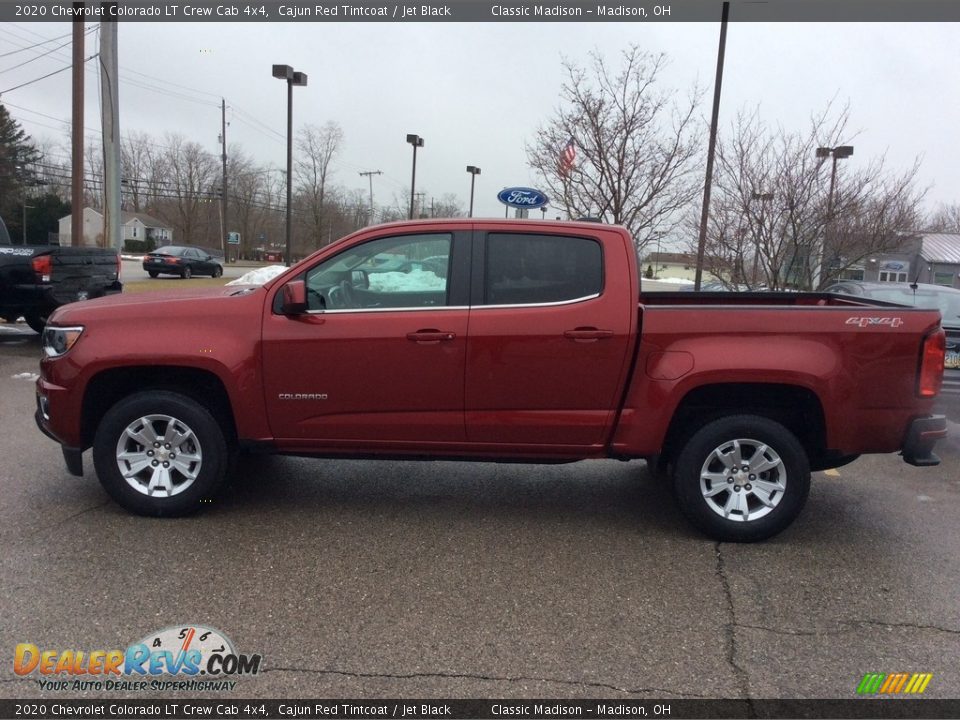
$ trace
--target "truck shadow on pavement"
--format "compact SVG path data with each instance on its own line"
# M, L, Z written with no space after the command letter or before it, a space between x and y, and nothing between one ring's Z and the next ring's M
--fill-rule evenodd
M688 534L685 522L675 506L668 485L650 476L643 462L594 461L564 465L535 465L480 463L353 460L324 460L274 456L256 456L244 458L220 495L215 512L247 513L280 512L300 514L387 513L393 516L426 514L451 517L466 516L524 519L539 522L583 520L610 526L627 525L653 533L670 532Z

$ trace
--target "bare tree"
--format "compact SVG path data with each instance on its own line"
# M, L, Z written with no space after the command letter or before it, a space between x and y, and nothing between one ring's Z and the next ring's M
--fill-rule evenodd
M462 202L456 194L452 193L446 193L431 203L431 217L442 218L448 218L465 217L467 213Z
M327 196L329 189L328 184L331 173L330 164L342 144L344 133L337 123L331 121L320 127L313 125L307 125L299 130L297 141L298 158L295 163L294 172L299 207L303 210L301 222L304 226L306 250L316 249L328 242L330 233L326 216L327 212Z
M960 205L955 203L951 204L941 204L933 214L926 221L925 226L929 229L933 231L953 233L960 233Z
M63 158L69 158L69 146L66 146L60 141L47 138L36 141L36 148L40 155L40 160L34 165L36 169L35 180L39 188L48 194L56 195L62 203L69 205L71 200L69 183L70 177L70 163Z
M679 211L698 195L702 180L698 173L702 130L694 116L701 94L695 87L681 103L675 91L659 87L659 76L666 62L665 56L648 53L634 45L622 53L622 67L613 71L599 53L593 53L588 69L566 59L563 64L566 76L561 89L561 105L526 148L529 165L541 175L554 206L562 206L570 217L598 216L631 229L639 249L649 242L655 230L665 231L680 221ZM564 159L563 152L571 142L576 157Z
M166 202L158 203L159 215L174 227L175 237L186 244L207 245L211 237L219 236L219 231L210 232L219 221L217 195L219 168L217 160L197 143L186 141L182 135L165 135L166 150L163 155L169 170L169 179L164 194Z
M123 206L137 213L147 208L149 194L159 194L164 170L154 150L153 142L146 132L131 132L121 139L121 165L122 171L121 188L127 200Z
M91 142L85 146L84 155L84 206L100 211L103 207L103 184L104 170L102 148L98 143Z
M812 118L806 132L790 132L781 127L771 129L761 120L759 111L741 112L719 142L708 231L706 269L731 284L809 289L821 287L846 270L858 266L867 255L892 250L902 242L899 232L914 228L924 191L916 189L919 162L899 174L887 170L884 157L865 160L849 159L839 162L831 209L830 182L832 158L818 157L817 148L838 146L850 142L848 107L836 112L830 107ZM696 220L690 215L687 226L692 229Z

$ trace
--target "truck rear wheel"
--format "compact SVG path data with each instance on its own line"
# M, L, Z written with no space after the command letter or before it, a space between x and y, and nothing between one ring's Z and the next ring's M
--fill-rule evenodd
M214 417L203 407L189 398L174 392L155 390L134 394L120 401L108 411L99 425L93 444L93 457L98 478L106 491L120 505L134 513L153 516L180 516L195 512L213 499L223 482L229 459L227 445L222 428Z
M774 536L789 526L802 510L809 492L810 472L806 453L794 434L779 423L764 417L748 415L735 415L720 418L706 424L691 437L677 456L674 477L674 491L681 510L694 526L716 540L734 542L755 542Z

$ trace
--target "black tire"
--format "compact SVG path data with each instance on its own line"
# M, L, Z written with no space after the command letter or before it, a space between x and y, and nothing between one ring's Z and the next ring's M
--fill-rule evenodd
M154 270L147 271L150 278L157 278L159 274L159 272Z
M186 279L190 279L192 276L192 270L189 266L185 266L181 271L181 278Z
M681 511L694 526L713 539L728 542L753 542L770 538L787 528L802 510L809 492L810 472L806 453L794 434L779 423L764 417L748 415L735 415L720 418L706 424L691 436L677 456L673 482L674 492ZM728 467L733 464L738 447L742 459L735 473Z
M152 390L128 396L110 408L99 425L93 444L93 458L98 478L105 490L119 505L136 514L161 517L172 517L190 514L209 506L222 484L231 459L222 427L205 408L185 396L170 391ZM152 464L169 462L167 491L148 494L142 487L151 484L148 476L159 477ZM137 427L142 440L152 437L160 443L159 433L170 436L173 431L185 438L178 443L175 439L168 449L162 445L154 450L148 442L139 442L125 433L129 427ZM123 458L132 480L127 480L120 471L120 441L125 443L123 452L130 458L153 452L152 459L144 458L145 465L138 474L133 474L139 461ZM175 462L175 451L191 456L191 460ZM191 479L181 471L181 465L196 474ZM150 430L140 420L152 416ZM181 433L182 427L190 430L193 434Z
M50 314L46 314L35 312L31 313L25 313L24 316L25 321L30 328L39 334L42 334L48 318Z
M221 266L217 265L214 269L212 273L212 277L214 278L218 278L222 276L223 274L223 269Z

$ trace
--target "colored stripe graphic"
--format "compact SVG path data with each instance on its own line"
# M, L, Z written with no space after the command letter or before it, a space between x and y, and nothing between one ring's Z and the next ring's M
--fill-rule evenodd
M932 673L894 673L890 674L878 673L866 673L856 689L857 694L923 694L933 677Z
M875 694L879 689L886 676L885 674L875 673L867 673L864 677L857 689L857 694Z
M909 677L908 673L893 673L888 676L884 684L881 688L880 693L893 694L899 693Z

